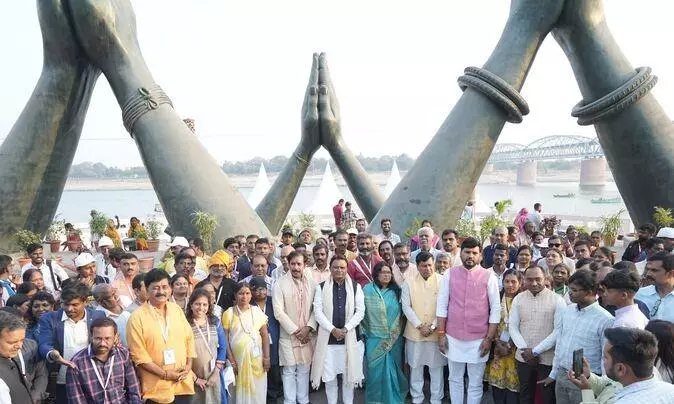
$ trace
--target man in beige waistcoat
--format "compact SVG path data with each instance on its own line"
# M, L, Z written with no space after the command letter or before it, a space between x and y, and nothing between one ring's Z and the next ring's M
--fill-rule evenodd
M513 300L509 315L509 328L510 338L517 347L516 356L518 377L520 382L520 404L533 404L537 381L537 376L542 379L541 375L548 375L552 368L552 363L557 335L556 330L566 305L562 297L544 286L544 274L541 268L532 265L525 272L526 291L517 295ZM543 404L555 404L555 387L552 383L546 386L542 384L543 398Z
M274 286L272 296L272 303L275 316L280 325L279 352L279 364L283 367L282 376L284 395L284 403L309 404L309 377L313 354L313 335L317 329L317 324L313 310L313 302L316 285L305 273L306 266L304 254L293 250L287 257L290 275L281 276Z
M435 332L437 323L436 312L437 298L441 276L434 270L434 259L432 254L422 250L416 257L416 261L418 272L412 279L408 279L402 286L401 301L403 312L407 319L404 335L406 339L405 349L407 362L410 367L410 392L414 403L422 403L424 399L423 387L424 383L424 366L428 366L431 380L430 387L430 404L440 404L444 396L443 368L447 363L446 358L441 354L438 343L438 336Z

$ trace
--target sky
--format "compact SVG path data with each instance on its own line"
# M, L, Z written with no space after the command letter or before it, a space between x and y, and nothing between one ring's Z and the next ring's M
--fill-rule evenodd
M498 41L508 14L509 2L501 0L417 0L413 2L397 0L131 0L137 16L139 43L156 82L167 92L181 116L195 119L199 138L218 162L244 160L259 156L265 158L293 153L300 136L300 110L308 79L312 52L326 51L341 110L343 138L355 153L370 156L407 154L416 158L433 136L462 94L455 82L466 66L482 66ZM579 127L569 113L581 97L568 61L550 35L542 46L522 92L532 110L521 125L506 124L499 142L528 144L544 136L559 135L595 136L593 127ZM634 66L650 66L660 79L654 93L667 112L674 114L674 58L670 40L674 35L671 2L660 0L606 0L607 21L623 51ZM6 136L27 101L42 69L42 49L35 0L7 1L0 16L0 50L3 56L0 66L0 141ZM120 109L103 75L95 89L74 162L94 161L121 168L142 165L136 145L123 128ZM323 150L317 156L328 156Z

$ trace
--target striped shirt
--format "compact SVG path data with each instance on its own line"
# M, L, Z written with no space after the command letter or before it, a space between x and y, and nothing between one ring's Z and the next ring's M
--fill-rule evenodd
M602 359L604 335L604 330L613 326L614 320L613 316L596 302L580 310L575 303L566 307L562 315L562 319L556 326L557 337L554 357L549 377L554 380L560 369L568 370L572 368L573 351L583 348L583 355L588 359L591 370L597 373L602 372Z
M615 397L616 399L615 404L641 404L645 403L654 404L669 404L674 403L674 385L653 378L631 384L618 390Z
M76 369L68 368L66 376L66 388L70 404L85 404L89 403L106 404L124 403L133 404L142 404L139 385L128 350L121 346L113 347L107 360L104 364L93 355L90 346L75 354L70 360L76 365ZM109 381L105 389L101 385L94 366L103 380L104 385L110 373ZM114 355L114 364L112 360Z

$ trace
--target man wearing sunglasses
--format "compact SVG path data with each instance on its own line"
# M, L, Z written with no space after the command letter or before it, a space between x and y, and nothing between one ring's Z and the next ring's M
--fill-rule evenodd
M560 252L563 258L563 263L571 270L571 275L574 271L575 265L575 261L571 258L567 257L565 253L565 249L563 241L558 235L553 235L548 238L548 244L549 250L547 251L554 249ZM549 270L548 265L545 259L541 259L537 265L544 270Z
M647 304L650 311L650 318L674 322L674 256L665 252L659 252L648 258L646 266L645 278L651 282L651 285L641 288L635 297Z

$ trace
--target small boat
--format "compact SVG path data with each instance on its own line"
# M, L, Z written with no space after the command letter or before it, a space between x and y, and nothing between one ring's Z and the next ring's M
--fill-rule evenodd
M553 197L556 198L573 198L576 196L575 193L570 193L572 192L565 194L553 194Z
M596 204L614 204L621 203L621 197L607 198L600 197L600 198L591 200L591 203Z
M159 213L163 213L163 209L161 205L162 204L156 203L154 208L154 212Z

